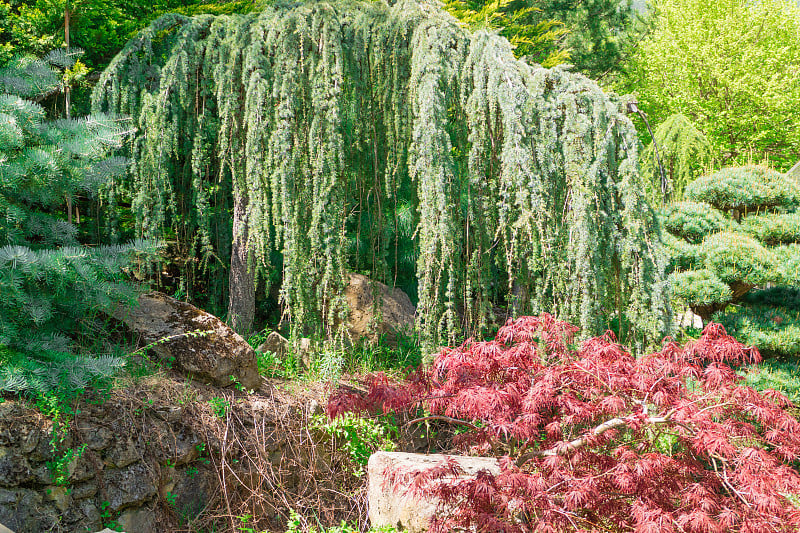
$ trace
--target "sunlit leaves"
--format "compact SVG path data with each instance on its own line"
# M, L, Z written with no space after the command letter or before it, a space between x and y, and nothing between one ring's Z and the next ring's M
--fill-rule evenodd
M800 143L800 131L786 126L800 121L800 85L797 81L797 72L800 65L800 10L796 2L781 0L750 2L738 0L655 0L654 7L653 30L644 38L628 63L626 83L622 84L622 91L638 93L641 108L648 113L654 126L677 113L685 115L710 143L715 156L728 164L743 164L749 160L766 158L785 170L795 163ZM699 152L685 169L700 165L705 157Z
M744 385L733 369L760 361L759 351L739 344L718 324L709 324L698 340L682 347L667 339L660 351L635 359L610 334L573 345L575 328L548 315L509 321L491 342L467 342L458 348L441 350L431 365L405 382L391 383L384 377L374 377L368 396L343 391L333 396L327 410L332 417L347 411L417 412L420 407L432 415L456 416L475 428L453 440L465 451L500 456L500 473L457 478L450 462L422 471L397 470L390 477L397 489L437 498L441 505L431 525L434 531L480 528L489 522L495 530L524 533L536 531L739 532L793 532L800 526L800 514L789 496L800 492L800 475L792 465L800 453L800 422L792 415L793 404L778 391L760 393ZM387 405L383 400L406 396L408 403Z

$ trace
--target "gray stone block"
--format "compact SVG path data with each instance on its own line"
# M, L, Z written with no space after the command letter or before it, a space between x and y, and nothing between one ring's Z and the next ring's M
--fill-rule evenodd
M431 495L418 496L409 493L406 487L393 485L389 480L393 472L420 472L432 468L446 460L448 456L419 454L396 452L378 452L371 456L368 463L368 490L369 516L372 527L392 526L400 530L405 530L411 533L421 533L427 531L430 519L437 513L443 512L437 498ZM495 475L501 472L496 458L460 456L451 456L465 473L457 478L444 478L442 482L454 481L474 476L483 469Z

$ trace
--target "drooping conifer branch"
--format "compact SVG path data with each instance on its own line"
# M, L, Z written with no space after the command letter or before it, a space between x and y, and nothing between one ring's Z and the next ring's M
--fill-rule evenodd
M135 164L123 189L132 191L138 231L151 237L174 233L178 251L187 258L188 292L198 285L231 297L230 314L242 313L242 328L247 329L249 307L236 303L255 291L255 273L280 268L281 296L296 333L333 332L345 309L340 295L346 269L369 270L375 279L404 280L419 299L419 328L428 344L482 331L498 304L519 313L549 311L578 322L585 334L601 332L615 317L623 336L641 343L659 337L668 329L669 313L653 215L643 199L635 131L615 102L588 79L561 69L546 69L515 60L507 40L486 32L469 33L438 8L408 0L394 4L317 2L293 7L272 7L257 15L228 17L162 17L132 41L103 75L93 95L94 109L132 114L140 129L133 148ZM239 275L221 276L229 263Z

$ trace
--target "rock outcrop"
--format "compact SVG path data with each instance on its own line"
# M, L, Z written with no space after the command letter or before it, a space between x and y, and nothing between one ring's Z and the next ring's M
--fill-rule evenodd
M289 341L277 332L273 330L267 337L265 341L256 348L256 351L263 353L269 352L273 353L276 359L280 361L284 360L286 354L291 348Z
M0 521L16 533L31 533L45 531L96 531L102 529L104 523L113 520L125 531L132 533L153 533L159 530L152 518L158 505L159 488L167 481L159 465L183 463L182 471L172 473L177 479L186 474L188 461L197 458L195 446L202 444L202 438L181 425L170 425L155 412L147 418L148 428L146 433L136 428L137 416L144 422L143 412L133 412L122 402L110 401L103 405L81 405L71 429L65 430L62 442L52 449L53 423L32 409L14 401L0 402L0 454L5 460L5 468L0 467ZM62 484L56 484L54 465L60 465ZM134 520L139 516L149 516L152 527L144 527L145 522ZM187 447L195 453L186 454Z
M430 520L435 514L442 511L436 498L431 495L419 496L408 493L407 487L395 486L390 481L391 474L398 471L417 472L429 469L445 461L448 456L419 454L396 452L377 452L370 457L368 465L368 496L370 524L374 527L391 526L409 533L421 533L427 531ZM452 456L464 472L462 478L474 476L482 469L496 475L500 473L498 461L494 458L461 456ZM441 480L444 482L456 480L454 478Z
M52 446L53 422L23 402L11 400L0 401L0 524L15 533L39 533L47 531L66 533L96 532L106 527L129 533L165 533L184 530L191 521L203 521L206 526L196 530L234 531L227 517L228 510L222 492L237 502L250 502L254 507L243 508L239 514L250 514L258 518L258 531L284 531L292 501L306 501L317 487L326 487L325 495L333 494L344 469L338 457L338 446L332 439L309 440L309 418L318 411L324 389L286 393L267 384L255 393L219 388L169 375L160 374L139 379L128 387L110 391L108 397L91 396L77 403L74 418L65 416L55 451ZM341 508L350 502L344 494L330 507ZM56 463L61 465L58 480L53 476Z
M262 380L258 372L256 353L244 339L218 318L189 304L157 292L150 292L138 298L138 306L118 311L114 316L148 343L158 342L152 349L162 360L171 362L174 366L192 377L217 386L227 386L232 384L231 375L247 389L258 389ZM206 332L199 335L191 332Z
M388 344L397 344L397 334L401 332L409 332L413 330L416 310L409 297L401 290L397 288L393 289L382 283L371 280L367 277L360 274L349 273L349 282L345 289L345 296L349 311L347 322L347 330L354 341L364 337L374 343L383 334Z

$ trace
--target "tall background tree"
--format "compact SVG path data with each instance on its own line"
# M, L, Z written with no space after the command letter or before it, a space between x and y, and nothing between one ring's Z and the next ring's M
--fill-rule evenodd
M635 9L631 0L450 0L445 3L445 8L458 19L466 23L473 29L490 27L496 29L514 45L516 56L549 67L562 63L573 63L577 70L594 79L602 78L621 69L625 55L642 29L640 17L644 9Z
M539 8L526 1L513 0L481 1L452 0L445 3L445 9L473 31L480 29L494 30L507 38L514 48L514 56L549 67L568 62L570 58L570 52L564 45L564 40L570 31L562 21L546 17L545 13Z
M74 84L73 112L84 115L89 109L89 97L91 84L130 38L161 14L169 12L181 12L186 14L247 12L258 8L262 3L258 0L209 1L201 0L0 0L0 60L23 54L32 54L41 58L50 51L66 45L84 50L81 60L89 75L79 84ZM63 98L58 101L51 99L43 103L50 114L65 114ZM67 33L70 42L66 43Z
M660 124L679 112L708 140L719 165L745 163L750 159L760 162L765 158L779 169L787 170L800 156L800 129L794 126L800 122L800 9L795 2L780 0L749 2L738 0L703 1L699 0L659 0L654 2L653 29L643 41L627 66L627 77L618 87L621 91L638 93L640 108L647 112L653 124Z
M562 21L569 31L563 43L570 53L570 62L581 72L594 79L598 79L618 71L621 67L626 53L642 30L640 17L643 11L635 9L631 0L530 0L534 6L549 18Z

